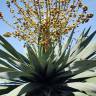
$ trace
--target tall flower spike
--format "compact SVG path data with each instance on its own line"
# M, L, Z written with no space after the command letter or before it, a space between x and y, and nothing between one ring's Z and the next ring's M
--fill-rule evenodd
M52 43L60 41L60 37L61 39L62 35L64 35L68 33L74 28L80 25L81 24L88 22L93 16L93 14L91 13L89 14L87 10L88 10L88 8L84 3L83 5L83 0L11 0L11 1L9 0L8 4L10 4L9 10L12 15L13 15L14 19L14 24L8 24L10 25L14 25L16 29L15 32L13 32L12 36L16 37L21 40L21 39L29 43L30 44L37 42L39 42L37 43L42 45L40 46L47 46L47 47ZM3 17L2 13L0 13L0 17L2 18ZM5 18L4 19L4 21L7 21ZM19 35L16 33L19 32ZM31 33L33 34L30 34Z

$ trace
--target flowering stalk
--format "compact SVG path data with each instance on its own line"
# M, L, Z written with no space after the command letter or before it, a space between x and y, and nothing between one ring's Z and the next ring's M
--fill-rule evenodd
M1 19L6 23L9 25L13 25L15 26L15 28L13 27L15 30L15 32L8 32L3 35L7 37L8 37L12 36L17 37L21 40L23 40L31 44L35 43L39 45L44 47L46 49L49 45L50 47L50 43L58 42L62 36L66 34L72 30L74 28L75 28L81 24L85 23L89 21L89 19L93 17L93 14L89 13L88 12L88 7L85 5L84 5L82 0L6 0L7 7L9 8L11 14L12 14L14 21L14 23L13 24L9 24L5 18L4 17L2 13L0 11L0 19Z

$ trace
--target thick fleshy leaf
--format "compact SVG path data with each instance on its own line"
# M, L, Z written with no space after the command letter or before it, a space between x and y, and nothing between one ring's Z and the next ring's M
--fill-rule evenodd
M91 29L91 25L87 30L86 33L85 31L83 37L87 37Z
M91 83L95 83L96 85L96 77L88 79L86 81ZM95 74L96 74L96 73L95 72Z
M74 96L90 96L81 92L74 92L74 94L73 92Z
M26 90L27 88L29 89L28 87L30 86L27 86L29 83L25 83L25 84L23 84L20 86L16 88L7 94L5 94L0 96L18 96L21 90L23 90L23 88L25 89L25 87L26 87ZM21 95L25 93L22 92L22 94ZM25 92L26 93L26 91ZM27 87L26 86L27 86Z
M19 57L17 51L10 45L12 44L9 44L0 34L0 39L1 43L0 44L9 52L15 57L19 59L21 58Z
M79 53L76 57L77 59L85 59L88 58L89 56L93 54L94 55L95 53L94 52L96 52L96 43L92 43L92 42L86 48L83 49L83 51ZM84 53L86 53L85 55ZM94 53L94 54L93 53Z
M73 60L74 58L75 60L75 56L76 58L79 53L80 53L80 54L85 52L82 52L83 49L86 50L84 49L88 50L90 48L86 49L87 47L85 46L87 46L91 48L92 49L90 44L89 44L91 40L92 40L96 33L96 31L94 31L91 35L87 36L90 30L90 28L84 33L83 31L82 34L79 38L77 42L73 48L72 47L71 52L69 62ZM91 51L90 56L92 53ZM96 45L96 44L95 43L95 45ZM89 45L90 46L88 46L88 45ZM85 47L86 47L86 48L85 49ZM93 48L93 50L94 50L94 49ZM95 51L96 51L96 50L95 49Z
M14 69L5 67L0 67L0 72L10 72L14 71Z
M92 34L86 38L80 45L81 49L80 47L80 51L83 47L83 49L88 45L95 35L96 33L96 31L92 32L94 33L90 33Z
M2 50L0 50L0 57L8 62L13 64L9 66L15 66L13 68L19 68L19 66L14 62L14 58ZM4 62L1 60L1 63L3 62L4 63ZM7 64L6 65L8 66ZM13 62L14 62L14 63Z
M62 47L61 49L61 53L63 56L63 54L70 44L71 43L74 32L74 29L73 29L68 39Z
M0 86L0 90L5 89L9 88L6 86Z
M10 68L11 68L15 69L10 65L10 63L5 62L5 61L0 59L0 67L3 66Z
M7 52L4 51L0 49L0 57L6 59L7 59L7 57L14 60L18 60L12 56Z
M63 58L62 60L61 58L62 62L60 66L59 69L60 70L62 70L66 67L68 59L70 55L70 51L71 47L67 50L67 52Z
M27 45L28 55L29 60L30 62L30 66L31 64L34 69L35 67L35 70L40 71L42 68L40 62L38 58L31 47L32 46Z
M96 67L96 60L79 60L81 61L77 61L71 66L73 67L70 67L72 73L76 75L88 70L94 67Z
M79 74L72 77L72 79L81 78L92 77L92 78L96 76L96 72L94 72L89 70L84 72L83 72Z
M26 66L27 58L23 56L23 55L19 53L13 48L11 44L7 43L9 42L7 41L0 35L0 43L10 54L16 58L17 58L17 60L21 63L23 68L28 67ZM25 68L25 70L26 70L26 69Z
M1 86L0 88L4 87L3 88L5 89L1 89L0 92L0 96L2 96L3 95L4 96L3 94L9 93L11 91L18 86L6 86L8 87L4 86Z
M79 90L82 92L83 91L87 92L91 92L96 93L96 84L90 83L84 83L86 82L82 83L80 82L76 82L74 83L68 83L68 86Z
M70 44L72 42L72 38L74 33L74 29L72 31L68 39L62 47L60 46L61 48L59 48L60 49L59 51L60 51L59 54L57 55L57 58L55 59L56 62L55 62L57 64L58 67L63 62L63 65L65 65L67 60L67 61L70 54L70 48L69 48L69 50L68 50L68 47L70 47ZM61 54L59 55L59 54ZM65 62L64 62L65 61Z
M20 78L21 76L25 77L29 77L32 78L32 75L24 72L15 71L7 72L6 71L1 73L0 74L0 78L11 80L13 80L17 78Z

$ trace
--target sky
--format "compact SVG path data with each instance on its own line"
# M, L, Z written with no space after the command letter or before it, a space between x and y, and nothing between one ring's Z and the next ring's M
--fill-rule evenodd
M92 26L91 31L92 31L96 30L96 0L83 0L86 6L87 5L88 5L89 11L90 12L94 14L94 17L86 24L82 25L77 29L80 30L82 31L85 27L86 29L89 28L91 26ZM24 53L24 48L22 48L24 43L23 41L19 42L21 41L17 41L19 40L15 38L7 38L7 39L17 50L18 51L22 53ZM6 6L5 5L5 1L7 0L0 0L0 12L2 11L5 13L3 14L7 16L6 17L10 22L11 18L12 17L10 17ZM12 28L11 28L3 22L2 21L1 19L0 22L0 35L1 35L6 32L10 32L13 31ZM80 34L78 33L76 33L76 36Z

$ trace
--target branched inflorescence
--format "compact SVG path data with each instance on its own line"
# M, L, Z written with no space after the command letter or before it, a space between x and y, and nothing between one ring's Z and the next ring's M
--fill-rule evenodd
M82 0L7 0L6 2L7 6L9 9L11 14L12 14L14 21L14 23L13 24L9 24L7 20L3 17L2 13L0 11L0 19L1 19L5 22L10 26L15 29L15 32L7 32L3 35L7 37L8 37L12 36L17 37L21 40L24 40L31 44L34 43L46 46L52 42L58 41L61 37L63 35L69 32L74 28L83 23L85 23L89 21L89 19L93 17L93 14L89 13L88 11L88 7L85 5L84 5Z

